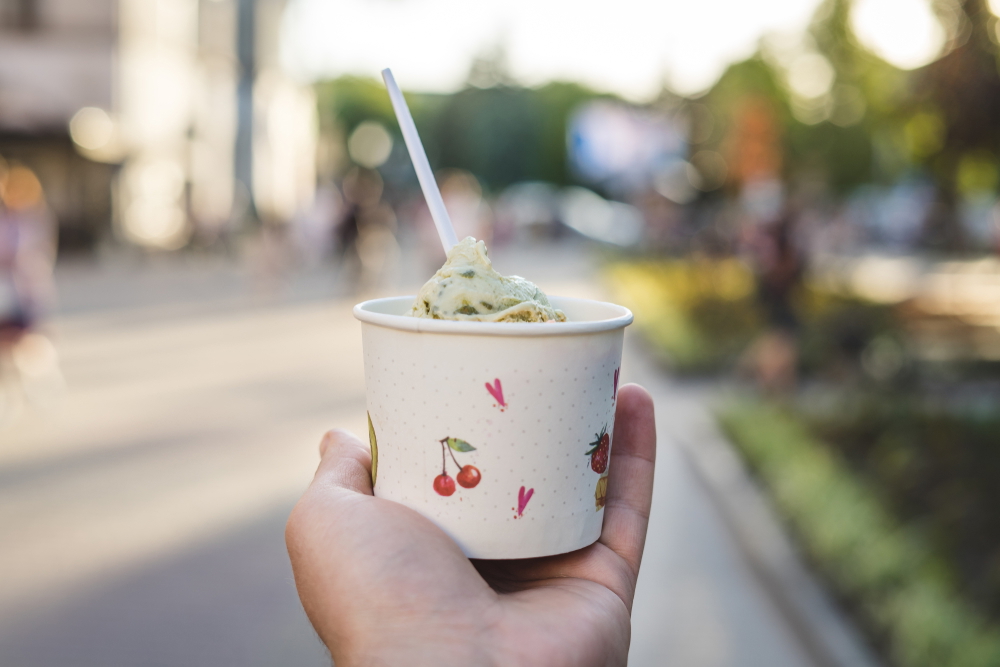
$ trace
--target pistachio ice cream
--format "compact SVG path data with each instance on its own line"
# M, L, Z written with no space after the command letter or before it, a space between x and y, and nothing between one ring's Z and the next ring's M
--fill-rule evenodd
M449 251L445 263L420 290L409 313L412 317L465 321L500 322L535 322L566 321L566 316L562 311L552 307L545 294L529 281L517 276L503 276L492 267L484 242L468 236Z

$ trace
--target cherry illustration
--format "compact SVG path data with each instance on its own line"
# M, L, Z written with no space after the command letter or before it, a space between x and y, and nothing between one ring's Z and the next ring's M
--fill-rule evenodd
M446 496L452 495L456 491L455 480L446 473L443 473L434 479L433 485L434 489L439 495Z
M481 473L477 468L471 465L463 466L457 477L458 484L465 488L474 488L481 480Z
M442 473L434 479L434 489L439 495L450 496L456 491L455 480L448 475L446 451L458 469L457 482L464 488L474 488L480 483L482 476L478 468L471 465L462 466L455 456L454 451L465 453L477 449L467 442L457 438L447 437L439 440L442 450Z

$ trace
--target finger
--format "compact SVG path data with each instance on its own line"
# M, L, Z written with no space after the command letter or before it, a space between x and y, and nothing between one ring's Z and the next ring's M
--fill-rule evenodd
M362 442L354 435L346 431L336 429L326 433L320 444L320 452L321 460L314 479L314 484L327 484L361 494L372 495L371 467L372 463L370 447Z
M652 497L656 444L655 422L652 398L646 390L637 385L627 385L619 388L609 471L609 477L602 535L600 541L625 560L634 580L637 576L644 546Z

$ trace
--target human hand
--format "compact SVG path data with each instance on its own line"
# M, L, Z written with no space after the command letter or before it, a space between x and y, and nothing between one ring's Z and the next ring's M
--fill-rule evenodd
M370 448L345 431L330 431L321 442L321 464L311 485L293 511L285 533L298 591L307 615L339 667L423 665L472 667L482 665L606 666L626 664L630 637L630 612L646 534L652 491L656 438L651 396L638 385L626 385L619 389L602 538L589 547L563 555L523 560L469 560L448 536L427 519L407 507L372 495Z

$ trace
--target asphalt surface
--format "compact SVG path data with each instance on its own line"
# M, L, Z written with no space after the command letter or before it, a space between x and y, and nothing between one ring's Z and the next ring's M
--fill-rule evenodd
M299 606L283 544L283 527L290 508L313 474L320 434L337 425L363 434L366 426L360 328L349 312L356 299L333 270L320 269L264 278L221 259L186 257L68 264L60 268L61 313L51 325L66 389L47 389L0 432L0 665L6 667L303 666L330 664ZM814 664L791 624L745 559L736 540L680 449L692 394L657 371L632 336L628 337L622 380L646 382L657 401L659 463L648 541L634 609L631 665L701 667L808 667ZM494 261L501 271L530 276L549 292L569 296L600 296L594 261L580 245L499 250ZM381 293L409 292L423 269L415 263Z

